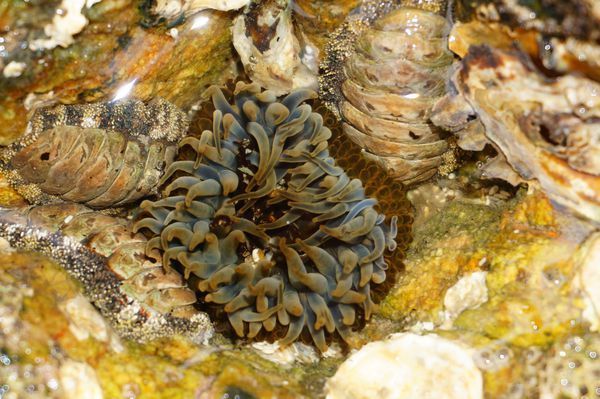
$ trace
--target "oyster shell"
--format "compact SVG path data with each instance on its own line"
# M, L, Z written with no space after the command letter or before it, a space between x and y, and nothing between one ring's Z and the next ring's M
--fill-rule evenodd
M297 88L317 88L317 76L307 66L302 63L300 44L294 33L291 15L291 6L288 1L274 0L260 2L253 2L246 9L244 13L236 18L232 29L233 33L233 43L244 67L246 74L255 82L277 95L286 94Z
M560 74L578 72L596 81L600 80L600 3L596 0L578 0L566 1L556 0L510 1L506 0L497 2L467 1L457 0L453 11L454 17L466 23L457 22L453 28L451 49L460 56L464 56L470 44L486 44L499 48L509 49L516 40L520 48L544 65L544 67Z
M544 190L554 202L600 224L600 84L585 78L570 75L550 80L537 71L524 53L517 51L503 51L485 46L472 46L453 81L458 90L478 116L485 127L485 135L504 155L512 167L526 180L536 179Z
M327 94L339 90L334 86L340 83L341 93L333 102L343 121L345 134L365 149L365 155L388 168L406 184L418 183L434 176L443 162L442 156L448 149L448 143L442 137L442 131L433 125L429 119L432 107L446 92L446 83L453 60L453 54L448 50L447 41L450 26L446 19L437 14L415 8L403 7L386 13L360 32L348 47L350 54L343 61L341 83L327 74L327 70L336 67L332 61L324 66L326 72L322 78L323 90ZM335 57L347 44L333 41L329 57Z

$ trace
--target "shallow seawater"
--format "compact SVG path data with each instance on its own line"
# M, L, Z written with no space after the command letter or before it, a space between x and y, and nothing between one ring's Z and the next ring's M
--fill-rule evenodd
M598 227L600 188L594 155L599 153L597 95L573 88L596 87L600 69L597 62L600 12L593 1L579 0L571 11L554 2L473 2L420 1L372 0L155 1L143 0L0 0L0 398L409 398L445 394L452 398L600 398L600 235ZM562 101L497 110L472 105L485 96L456 100L461 66L494 71L515 46L543 78L523 87L533 98L557 80L578 104ZM67 198L95 200L84 190L70 197L59 189L84 175L91 187L114 170L113 177L129 163L133 166L111 206L93 212ZM395 20L403 32L422 32L425 12L448 17L449 28L442 39L428 27L415 43L378 42L377 19L401 7L413 18ZM523 117L513 127L538 134L530 153L501 154L508 149L494 140L509 111ZM432 176L407 187L388 165L389 148L402 148L405 166L435 159ZM311 139L288 146L260 137L288 117L283 102L302 123L299 132ZM278 103L267 112L238 98L231 115L211 86L221 86L227 99L256 87L272 90L256 103ZM244 207L215 200L228 184L250 198ZM364 106L362 130L347 137L349 105ZM446 105L426 108L422 89L440 83L439 99L448 94ZM18 164L13 156L51 130L54 138L27 153L29 164ZM442 73L436 58L440 40L448 41L451 69ZM231 142L243 117L255 124L233 153ZM63 166L50 193L43 182L54 156ZM165 100L142 117L130 115L145 107L115 107L130 100L154 104ZM551 108L585 110L552 114L562 130L546 132ZM261 239L252 226L276 223L270 240ZM388 121L416 142L397 144ZM123 200L143 188L127 183L135 179L147 185L145 198ZM289 329L302 328L293 343L278 344ZM153 139L163 160L146 169L155 154L147 151ZM475 58L471 45L487 45L489 57ZM377 61L355 52L355 42L378 55ZM68 140L59 135L64 124L80 130ZM321 252L308 253L297 241L308 240ZM193 188L189 178L221 184ZM132 227L149 214L163 225L146 220L136 233ZM56 208L39 208L38 201L57 201ZM168 228L184 208L195 210ZM302 90L282 101L290 91L305 88L316 91L315 97ZM306 103L321 116L305 118ZM434 132L439 150L421 131ZM324 195L336 183L346 191ZM546 169L530 166L552 157ZM304 178L288 178L281 165ZM15 180L15 171L38 181ZM353 259L380 253L365 264ZM277 164L272 177L266 177L268 163ZM222 258L227 260L218 274L213 268ZM587 197L571 195L585 185ZM580 28L569 22L576 16L583 18ZM269 193L251 196L272 183ZM177 166L160 179L175 158ZM568 176L584 176L579 186ZM208 197L209 210L196 198ZM200 163L216 169L198 172ZM350 81L325 81L347 75ZM447 117L444 129L433 123ZM573 172L566 176L544 170ZM212 119L216 108L226 111Z

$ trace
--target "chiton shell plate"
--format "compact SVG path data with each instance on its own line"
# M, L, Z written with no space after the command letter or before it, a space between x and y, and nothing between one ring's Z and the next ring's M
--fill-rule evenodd
M58 233L80 243L91 253L99 255L104 267L108 269L119 282L119 290L143 304L146 308L163 314L170 313L188 316L198 313L190 306L196 302L196 296L186 285L179 273L165 271L161 264L161 259L158 253L146 252L147 239L141 234L133 233L128 220L103 214L80 204L65 204L61 203L30 207L13 211L15 221L24 226L33 226L37 229L42 229L50 233ZM2 221L7 220L7 213L0 213Z
M31 119L28 131L23 138L5 150L2 155L11 183L29 200L34 203L50 202L57 199L82 203L95 208L103 208L131 203L154 192L166 165L170 163L175 153L176 143L185 134L188 124L187 116L175 106L162 99L156 99L146 104L139 100L129 99L113 102L77 105L64 105L38 109Z
M406 184L413 184L426 180L434 175L443 162L443 155L449 148L441 130L432 124L429 119L433 106L445 94L450 68L454 59L447 46L450 27L446 19L437 14L416 8L402 7L385 13L354 35L338 36L351 38L331 41L329 52L330 60L325 63L326 74L321 82L324 93L337 93L333 98L334 107L343 122L345 134L365 149L365 156L378 162L390 170ZM330 79L326 72L336 68L341 76L340 90L330 87L337 79ZM349 56L340 57L341 49L349 48ZM343 59L342 65L337 65L332 59ZM343 42L350 40L350 44Z

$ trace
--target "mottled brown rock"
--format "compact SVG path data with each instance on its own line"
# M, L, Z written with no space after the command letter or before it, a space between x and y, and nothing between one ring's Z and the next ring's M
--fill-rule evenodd
M586 78L571 75L553 79L543 77L523 52L498 50L485 46L471 47L463 62L460 71L455 77L454 82L478 116L485 127L485 134L502 152L510 164L524 179L537 181L553 201L579 215L600 223L600 142L598 118L600 114L600 85Z

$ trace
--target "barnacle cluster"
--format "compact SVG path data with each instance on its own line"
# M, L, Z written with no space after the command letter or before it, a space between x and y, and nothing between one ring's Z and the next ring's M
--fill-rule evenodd
M169 167L163 179L166 184L162 199L143 202L133 229L146 232L152 237L148 242L147 251L160 250L163 257L163 267L179 270L198 293L201 302L222 308L237 336L253 338L263 330L271 332L279 325L287 328L282 345L296 340L306 328L318 348L324 351L327 347L326 333L347 337L351 328L372 315L371 283L380 284L386 279L387 264L383 254L396 248L396 217L387 218L375 210L377 200L366 197L361 180L350 178L329 154L328 146L331 130L323 126L323 118L303 102L316 96L311 90L297 90L279 101L271 91L261 92L259 85L238 83L234 91L234 103L230 104L219 88L210 88L214 105L212 130L204 130L199 138L189 137L181 140L180 158ZM192 149L191 156L185 157L184 147Z

